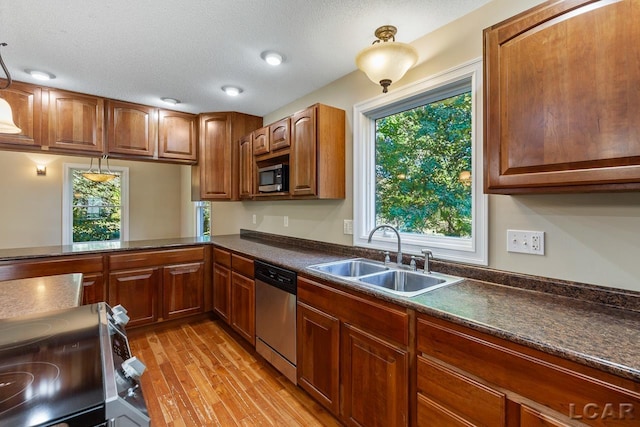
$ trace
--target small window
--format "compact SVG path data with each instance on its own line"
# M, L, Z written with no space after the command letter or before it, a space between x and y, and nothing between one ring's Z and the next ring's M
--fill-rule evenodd
M478 60L354 106L354 245L396 251L395 234L379 232L368 241L369 231L381 224L393 225L401 233L403 252L419 254L421 249L429 248L437 258L487 265L488 261L486 235L487 224L486 209L486 196L482 194L482 154L481 61Z
M65 164L65 180L63 194L63 244L70 244L92 242L117 242L128 240L128 210L127 206L128 198L128 168L109 168L115 178L102 182L91 181L82 175L90 169L85 165L79 165Z
M196 208L196 237L211 236L211 202L199 201L195 202Z

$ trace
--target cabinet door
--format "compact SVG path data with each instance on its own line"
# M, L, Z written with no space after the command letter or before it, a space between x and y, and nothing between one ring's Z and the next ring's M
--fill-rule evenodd
M286 148L290 146L290 118L286 118L269 126L271 152Z
M232 200L232 182L231 178L232 168L232 150L230 138L230 122L226 113L202 115L200 119L200 144L201 148L200 157L200 194L203 199L216 200Z
M253 132L253 155L259 155L269 153L270 150L269 129L268 127L263 127Z
M299 386L305 390L315 399L336 416L339 414L339 362L340 324L339 319L298 301L297 306L297 381Z
M219 264L214 264L213 291L213 307L215 312L228 324L230 323L230 310L231 288L231 274L230 269Z
M21 129L21 133L17 134L0 134L0 144L8 144L17 145L25 147L38 147L41 143L41 88L35 86L17 82L13 82L9 88L0 91L0 97L6 100L11 107L13 115L14 123ZM1 85L7 84L5 80L0 80Z
M107 107L108 116L107 125L107 134L108 150L109 154L120 154L147 157L153 157L157 146L157 109L152 107L111 100L107 100Z
M119 304L123 305L128 311L128 315L130 318L129 327L154 323L158 319L157 306L157 299L161 278L159 268L147 268L143 269L132 270L110 273L109 278L109 304L112 306Z
M291 143L290 166L290 193L294 196L303 196L316 195L316 174L317 170L316 161L316 145L317 141L316 126L316 107L311 107L293 115L291 119Z
M485 30L485 191L492 193L512 193L640 189L640 106L636 90L640 84L640 68L634 58L640 57L640 9L636 0L606 1L577 0L540 5L517 17Z
M195 163L197 160L197 141L196 124L197 116L191 114L166 110L160 110L158 114L158 158L163 159L180 160Z
M42 145L47 145L53 150L75 151L100 154L104 152L104 140L103 136L104 126L104 99L97 97L58 90L48 89L48 100L43 119L44 123L43 134L47 134L46 143Z
M168 319L195 314L203 312L204 262L167 266L163 268L163 318Z
M409 421L408 402L409 383L408 378L408 352L361 330L348 324L341 324L341 358L341 388L343 392L342 416L347 425L358 426L368 426L391 427L407 426Z
M520 427L569 427L569 424L559 421L548 415L540 412L536 410L525 405L521 405L520 418Z
M243 136L239 141L240 148L239 151L240 159L239 163L240 167L239 186L239 194L240 198L249 198L253 193L254 159L253 161L252 144L252 135Z
M255 285L254 280L232 271L231 290L231 326L244 338L255 347Z
M83 274L83 305L91 304L99 302L106 301L106 295L103 276L100 272L96 274Z

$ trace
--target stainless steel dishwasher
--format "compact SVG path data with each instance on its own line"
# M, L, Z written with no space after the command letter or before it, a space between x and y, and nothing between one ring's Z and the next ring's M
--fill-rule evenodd
M256 305L256 351L296 385L296 311L297 277L295 272L278 267L256 260L254 264Z

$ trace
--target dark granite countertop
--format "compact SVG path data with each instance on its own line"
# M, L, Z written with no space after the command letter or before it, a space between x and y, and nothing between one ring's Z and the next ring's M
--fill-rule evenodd
M209 238L184 238L128 242L117 245L102 244L63 246L9 250L0 250L0 261L6 261L62 255L95 253L126 250L157 249L210 243L313 277L324 279L348 288L483 332L636 381L640 381L640 312L535 290L497 284L482 280L470 279L411 298L402 297L380 290L364 286L346 279L337 279L307 267L311 265L343 259L357 257L349 247L341 251L327 250L327 244L318 242L313 248L291 244L283 240L270 241L238 235L228 235ZM587 287L586 292L594 291Z

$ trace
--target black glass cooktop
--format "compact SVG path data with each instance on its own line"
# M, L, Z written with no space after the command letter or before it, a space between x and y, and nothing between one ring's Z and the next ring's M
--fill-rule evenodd
M104 397L99 334L99 317L96 304L49 312L44 315L34 315L0 320L0 426L45 426L65 421L70 425L91 425L104 420Z

